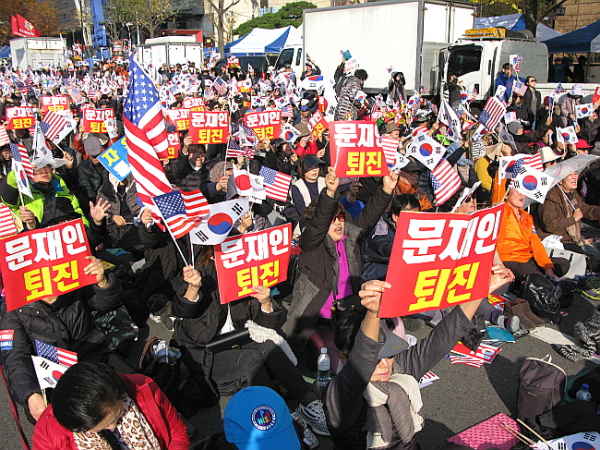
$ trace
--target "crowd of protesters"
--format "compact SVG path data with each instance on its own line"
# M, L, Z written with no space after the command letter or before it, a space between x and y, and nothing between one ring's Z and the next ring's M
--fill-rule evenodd
M477 131L481 111L473 108L456 75L450 75L444 96L411 95L401 72L392 73L389 90L377 97L360 96L368 73L364 68L344 75L343 61L329 85L302 85L321 71L311 60L300 80L288 68L261 74L233 59L221 66L185 64L149 69L164 109L166 131L179 133L181 147L176 157L161 162L170 185L182 191L200 190L210 205L231 199L233 168L257 175L263 166L293 177L286 202L270 199L255 204L233 226L230 236L262 231L280 223L291 222L294 236L288 281L275 287L254 286L250 297L221 305L214 246L194 244L188 235L175 241L138 197L134 174L119 181L97 157L123 136L129 77L127 63L98 63L67 68L44 68L22 71L2 65L0 119L5 120L7 107L31 106L37 124L48 114L41 97L67 95L70 103L65 112L77 125L58 145L46 140L51 157L41 157L33 127L17 129L4 122L10 142L0 148L0 195L22 233L82 218L93 253L84 273L95 276L97 283L65 294L45 298L10 311L2 302L0 330L12 330L10 346L2 344L1 360L11 393L35 427L33 442L38 449L159 449L214 448L261 449L274 445L293 450L318 446L316 435L331 436L336 449L419 449L415 435L422 427L417 381L474 328L475 313L515 334L533 324L524 317L497 309L483 299L465 303L449 312L412 316L434 327L429 336L416 345L407 337L402 318L382 322L378 316L381 293L391 287L385 281L398 222L403 211L453 212L467 214L505 201L506 205L490 280L490 293L504 285L514 288L530 273L540 273L554 280L569 272L568 260L548 257L541 239L552 234L560 236L565 249L584 255L587 251L581 230L582 220L600 221L600 167L596 164L569 173L547 193L544 203L525 212L525 195L498 175L500 158L518 154L539 155L545 170L573 156L597 154L600 140L599 101L585 119L576 119L576 105L582 104L583 90L577 83L568 93L541 99L534 76L524 79L525 90L516 90L512 66L506 63L495 84L507 110L501 121L507 135ZM332 167L328 129L315 132L307 125L317 111L331 120L375 121L381 136L395 140L397 155L404 155L420 133L431 137L446 148L445 158L460 176L461 186L444 203L437 199L430 168L412 156L386 177L339 178ZM282 120L298 130L293 139L262 139L244 156L227 158L228 144L195 144L191 135L168 121L167 110L181 108L187 97L202 97L205 111L229 111L233 136L249 111L282 110ZM132 338L154 318L174 333L166 351L176 352L189 373L182 396L167 396L129 360ZM41 390L31 357L35 355L36 340L76 353L78 363L67 370L53 390ZM180 415L188 417L238 391L225 409L224 433L191 444ZM288 341L288 349L272 340L242 342L236 349L219 349L212 344L221 337L243 330L249 320ZM333 380L320 392L302 377L298 359L310 370L323 346L329 350ZM80 130L84 107L115 110L115 127L104 134ZM19 154L18 145L24 146L32 162L31 197L22 195L10 160ZM446 101L461 121L459 137L437 115ZM282 388L298 407L292 416L275 391ZM562 128L572 126L577 140L561 139ZM598 263L592 252L588 258L591 269L596 272ZM112 337L101 323L110 316ZM332 101L337 102L333 114L327 114ZM193 255L191 266L182 255Z

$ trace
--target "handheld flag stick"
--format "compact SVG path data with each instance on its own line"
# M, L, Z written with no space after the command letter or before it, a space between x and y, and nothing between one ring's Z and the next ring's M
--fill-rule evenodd
M177 242L176 238L173 235L169 227L165 225L165 227L169 233L172 238L175 245L183 261L186 266L189 265L189 264L180 247ZM163 218L163 222L165 222L166 223L159 208L156 208L161 218Z

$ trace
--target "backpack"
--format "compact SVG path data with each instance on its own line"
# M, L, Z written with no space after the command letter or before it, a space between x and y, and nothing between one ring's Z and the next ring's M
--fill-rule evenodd
M537 416L554 409L559 405L563 397L565 390L567 376L563 369L556 365L551 363L551 356L547 355L543 359L533 358L526 358L519 371L519 384L517 392L517 417L523 420L529 419L535 422Z

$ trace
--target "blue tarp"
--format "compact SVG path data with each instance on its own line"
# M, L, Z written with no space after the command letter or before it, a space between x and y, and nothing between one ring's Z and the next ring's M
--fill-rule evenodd
M599 20L582 28L555 38L550 39L544 42L547 45L549 53L577 53L600 52L600 20Z
M10 47L8 46L2 46L4 47L0 47L0 58L9 58L10 56Z
M523 14L510 14L512 15L496 16L490 17L476 18L476 28L481 28L502 27L508 30L518 31L526 29L526 25L525 18Z
M264 29L256 28L244 36L224 46L224 50L226 54L243 55L263 55L266 53L279 53L286 43L289 37L293 27L289 26L288 27L277 29Z

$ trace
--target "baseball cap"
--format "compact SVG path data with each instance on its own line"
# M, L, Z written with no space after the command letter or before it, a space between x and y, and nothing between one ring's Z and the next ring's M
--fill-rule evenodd
M269 388L260 386L251 386L240 391L231 398L225 409L223 423L226 438L228 442L236 445L239 450L262 450L278 448L289 450L300 450L301 445L295 430L292 417L284 400L276 392Z
M576 148L579 149L588 149L593 147L592 145L588 144L587 140L579 139L575 145Z
M386 328L382 328L383 333L386 335L386 340L384 345L380 349L378 355L378 359L390 358L406 350L409 346L407 342L392 331Z

